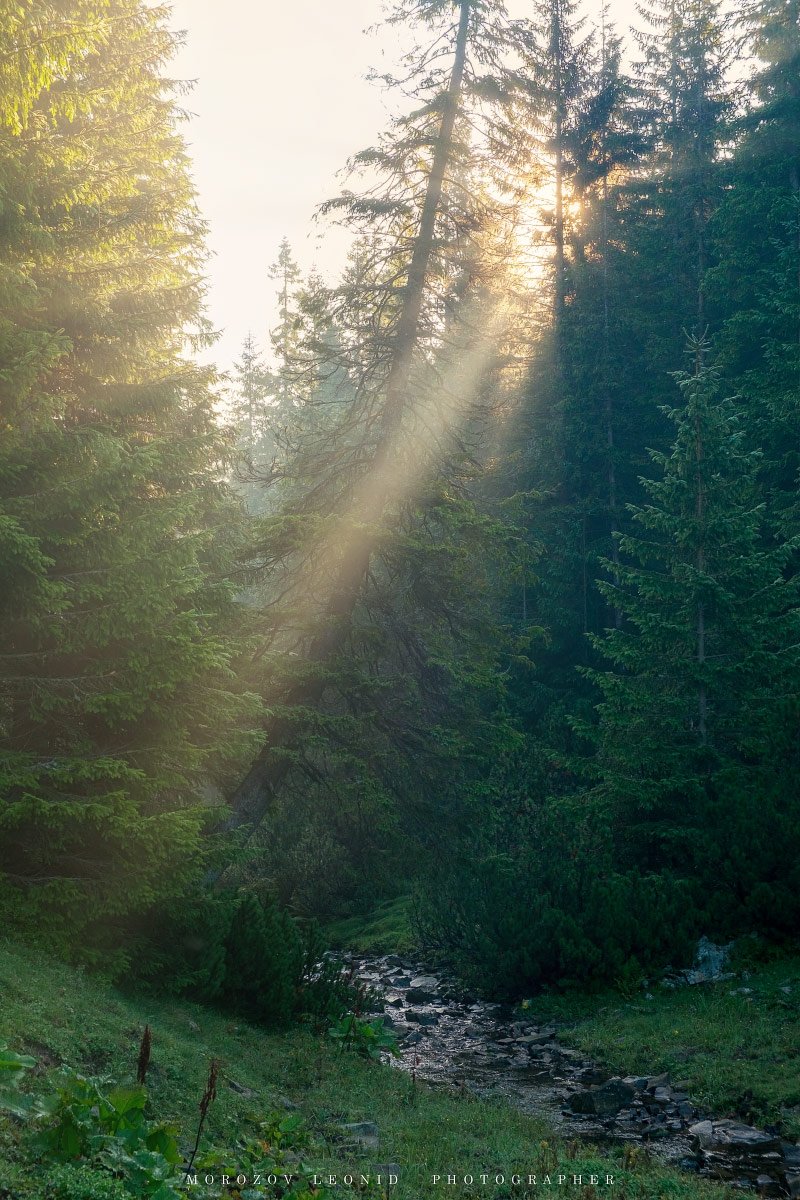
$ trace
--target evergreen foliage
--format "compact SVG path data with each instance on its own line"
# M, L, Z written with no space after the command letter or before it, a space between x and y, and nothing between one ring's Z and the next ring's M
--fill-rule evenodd
M380 77L404 102L383 136L352 159L347 189L321 207L353 234L350 257L337 283L302 276L285 238L269 270L280 310L264 357L250 336L234 369L227 431L216 414L217 375L193 356L211 337L203 312L203 231L188 175L164 7L139 0L0 3L0 617L0 918L13 931L119 972L138 947L141 976L271 1024L295 1017L308 1001L311 958L296 916L349 916L416 883L418 936L474 983L506 994L581 980L628 980L685 957L696 934L788 936L797 923L800 619L797 593L800 358L800 18L797 0L760 0L739 14L712 0L652 0L640 12L632 66L604 8L594 29L571 0L537 0L529 19L513 19L493 0L399 0L387 16L407 40L401 78ZM743 45L751 52L734 84L731 61ZM676 377L688 335L694 364Z
M0 552L5 585L2 598L0 915L5 926L87 956L117 954L127 916L181 890L199 863L206 788L237 761L253 711L232 673L237 651L235 597L227 577L240 517L223 481L227 447L213 414L213 373L187 356L187 339L204 340L201 228L177 124L175 90L163 73L175 45L162 9L132 0L2 8L2 301L0 331L3 359L0 464Z

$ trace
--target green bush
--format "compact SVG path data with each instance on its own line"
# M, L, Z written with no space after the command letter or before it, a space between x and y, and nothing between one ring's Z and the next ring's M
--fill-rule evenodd
M271 898L246 889L197 889L168 909L153 910L148 917L149 935L139 934L136 972L128 976L129 983L215 1005L263 1026L279 1026L305 1016L322 1029L349 1009L363 1007L357 984L337 962L324 959L324 944L315 923L295 920Z
M689 888L671 876L617 870L607 838L570 825L569 814L556 811L541 816L525 834L509 840L507 851L486 847L452 856L418 897L414 919L421 945L454 968L470 985L498 997L513 998L549 987L563 988L576 983L621 983L669 960L689 956L694 926Z

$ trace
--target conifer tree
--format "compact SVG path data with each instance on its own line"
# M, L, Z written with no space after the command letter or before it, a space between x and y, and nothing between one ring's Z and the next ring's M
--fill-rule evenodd
M332 297L341 385L351 393L327 433L332 442L316 444L317 469L305 476L314 480L272 530L260 558L268 570L287 560L302 583L304 601L293 651L298 660L275 715L266 728L267 745L233 798L233 824L258 822L297 761L296 740L304 719L324 702L342 664L353 660L348 641L359 631L365 595L376 578L384 589L396 572L386 564L391 555L413 586L412 545L422 554L448 554L437 542L451 530L445 478L458 489L467 455L452 431L453 413L464 422L464 397L479 393L483 364L490 361L490 327L463 361L469 331L454 315L476 299L487 277L476 251L476 232L488 224L488 191L473 180L470 165L481 160L480 144L498 129L496 114L514 88L501 60L514 32L499 6L472 0L443 4L437 0L410 0L397 6L392 21L411 20L431 37L429 45L410 54L407 86L415 86L419 105L379 145L356 156L355 168L368 172L369 186L363 195L348 193L324 207L363 233L350 271L358 273L358 286L347 284ZM427 532L421 539L408 520L416 505ZM471 113L486 136L476 147L467 116ZM448 620L449 604L442 604L436 624ZM287 646L285 627L278 641ZM442 572L443 591L450 575Z
M800 422L800 99L796 83L800 62L800 10L797 4L763 1L742 15L739 32L756 56L756 71L749 81L750 105L737 123L739 140L725 175L726 193L712 227L718 263L710 273L709 286L716 320L723 325L719 340L721 360L749 407L753 445L763 447L762 483L776 521L789 534L797 527L800 455L796 438L790 433Z
M671 453L653 453L663 477L644 482L650 502L632 510L637 531L621 537L620 582L599 585L624 615L625 626L609 630L597 642L615 669L592 674L601 691L599 726L591 734L598 751L591 770L601 779L589 800L608 816L620 865L687 875L707 891L745 889L740 876L749 825L757 845L759 824L770 829L770 839L788 837L786 804L791 788L780 758L796 759L797 672L800 665L800 603L796 583L784 574L793 545L765 546L762 535L764 513L757 487L758 454L747 449L741 414L732 400L721 398L717 373L698 361L702 347L695 345L698 363L693 374L679 376L684 404L670 413L677 437ZM772 863L754 860L746 874L754 882L775 872L776 858L786 850L772 842Z
M2 5L0 168L7 220L0 252L4 282L0 326L3 360L0 466L0 555L4 580L0 658L1 783L0 908L3 924L88 955L118 948L127 916L177 891L197 868L204 791L239 748L246 710L232 680L234 605L227 579L239 509L227 495L221 474L228 449L213 417L213 373L186 357L187 346L207 338L202 303L203 226L198 218L176 122L175 88L163 74L175 45L163 8L132 0L101 4Z
M230 395L229 410L235 432L239 457L235 473L240 491L250 511L258 512L263 502L263 491L254 481L268 470L275 454L275 444L270 432L275 423L273 411L276 403L274 376L268 371L252 334L248 334L243 345L240 359L233 365L233 384Z
M277 295L279 307L279 320L269 334L277 365L275 377L275 395L279 407L285 411L291 402L291 364L295 354L298 331L298 322L294 302L301 272L293 257L289 240L284 237L280 244L277 258L268 271L269 278L278 284Z

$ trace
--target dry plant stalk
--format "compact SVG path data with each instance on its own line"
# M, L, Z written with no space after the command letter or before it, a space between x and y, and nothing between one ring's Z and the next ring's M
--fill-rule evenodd
M219 1066L218 1059L212 1058L206 1087L199 1105L200 1117L194 1146L188 1163L185 1169L186 1175L190 1173L196 1156L209 1107L216 1097L216 1089Z
M152 1038L149 1024L146 1024L141 1041L137 1065L137 1082L141 1085L145 1085L146 1077L150 1062L152 1043Z

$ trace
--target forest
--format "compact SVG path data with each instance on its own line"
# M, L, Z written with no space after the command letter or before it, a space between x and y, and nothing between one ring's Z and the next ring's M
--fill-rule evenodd
M409 48L397 73L377 76L395 115L376 142L352 155L339 194L320 198L319 220L347 230L351 248L339 279L303 273L286 238L263 273L280 315L268 338L248 337L232 373L207 364L215 334L205 310L207 234L183 134L185 87L170 74L177 43L164 5L138 0L0 0L0 797L0 923L11 943L149 994L183 997L279 1029L340 986L314 968L336 927L357 927L378 910L399 915L403 949L492 1001L637 988L641 979L691 965L697 940L754 939L766 956L792 953L800 920L800 7L797 0L643 0L635 30L619 30L601 1L531 0L526 17L509 16L500 0L397 0L383 15Z

